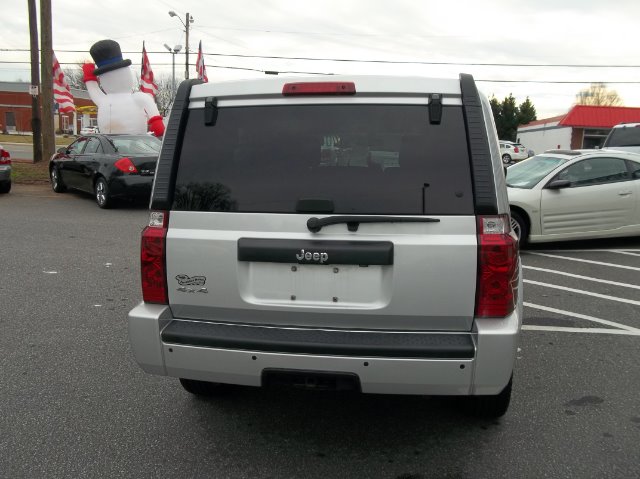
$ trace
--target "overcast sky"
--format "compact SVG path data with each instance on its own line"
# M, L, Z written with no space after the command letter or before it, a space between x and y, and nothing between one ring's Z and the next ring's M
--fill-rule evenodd
M96 41L109 38L118 41L135 69L140 69L142 44L144 40L155 75L171 75L171 56L162 45L182 45L182 52L176 56L176 79L184 79L184 28L179 20L167 14L173 9L184 23L187 11L195 20L190 26L190 76L194 77L198 41L202 41L209 81L263 76L265 70L352 74L376 74L436 76L457 76L460 71L473 74L483 92L500 100L512 92L519 104L529 96L541 118L562 114L573 105L576 93L590 82L603 81L620 94L626 106L640 107L640 60L638 30L640 1L547 0L435 1L405 0L237 0L233 2L182 0L111 0L103 2L52 0L53 20L53 47L61 64L90 60L89 49ZM30 45L27 2L6 0L3 4L3 18L0 37L0 80L30 81L28 50ZM291 57L322 59L363 60L358 62L297 60ZM285 59L247 58L222 55L251 55L261 57L289 57ZM408 64L380 63L380 61L417 62ZM504 66L515 64L562 66ZM600 67L579 67L574 65L604 65ZM458 64L450 65L429 64L438 62Z

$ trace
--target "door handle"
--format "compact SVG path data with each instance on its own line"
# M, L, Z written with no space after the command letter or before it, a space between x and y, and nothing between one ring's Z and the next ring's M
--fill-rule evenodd
M618 195L621 196L628 196L632 194L632 192L630 191L622 191L618 192Z

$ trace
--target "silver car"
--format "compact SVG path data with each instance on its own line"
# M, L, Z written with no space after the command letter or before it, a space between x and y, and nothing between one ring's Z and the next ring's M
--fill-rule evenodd
M517 240L510 228L509 206L499 148L488 101L478 91L470 74L455 79L385 77L275 78L224 83L183 82L175 100L156 171L149 224L142 234L141 258L143 301L129 313L129 335L134 358L146 372L180 378L183 387L193 394L213 395L225 384L256 386L284 385L316 389L351 389L365 393L469 396L468 405L477 413L492 416L504 415L510 401L514 363L522 317L522 290Z

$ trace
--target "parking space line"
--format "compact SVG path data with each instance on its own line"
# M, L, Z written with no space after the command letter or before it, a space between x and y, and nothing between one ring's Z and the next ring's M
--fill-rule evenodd
M640 253L637 253L624 250L608 250L607 252L619 254L634 256L640 257Z
M523 265L523 268L526 269L543 272L561 275L573 278L617 286L631 288L640 290L640 285L631 284L618 282L596 278L580 275L554 270L549 269Z
M595 328L577 328L565 327L545 326L527 325L523 325L521 330L536 331L567 332L587 333L604 334L624 335L633 336L640 336L640 331L630 331L617 329Z
M566 287L564 286L547 283L524 279L523 281L526 283L566 291L590 296L634 305L636 306L640 306L640 301L633 300L607 295Z
M612 267L636 271L640 271L640 267L636 267L625 265L616 264L578 258L569 257L544 253L534 252L528 252L527 254L553 258L586 263L599 265L603 266Z
M562 315L597 323L600 324L610 326L623 330L640 333L640 329L611 321L582 314L559 309L527 302L523 302L524 306L530 308L544 311Z

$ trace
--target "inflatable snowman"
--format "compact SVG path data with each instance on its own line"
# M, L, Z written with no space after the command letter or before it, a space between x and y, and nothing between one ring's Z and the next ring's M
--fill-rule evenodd
M103 40L96 43L91 47L90 52L95 64L83 64L84 81L91 99L98 108L98 125L100 133L112 133L145 134L148 130L158 137L164 134L165 127L152 95L138 91L133 93L134 78L130 68L131 60L123 59L119 43L112 40Z

